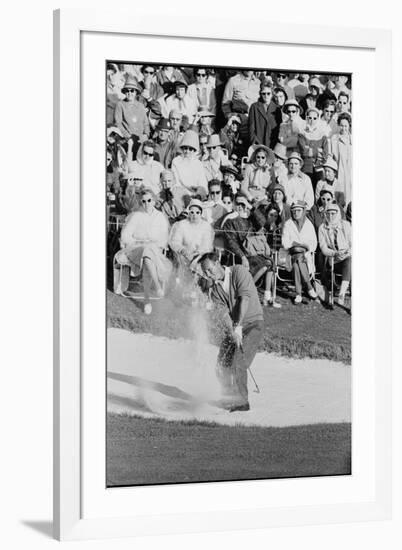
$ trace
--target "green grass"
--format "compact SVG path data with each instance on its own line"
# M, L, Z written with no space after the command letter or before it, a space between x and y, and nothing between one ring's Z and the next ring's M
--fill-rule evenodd
M122 486L210 481L221 481L332 475L347 475L351 473L351 424L322 424L281 428L270 428L237 426L233 427L204 422L172 422L161 419L153 419L109 414L107 425L107 486Z
M351 364L351 316L338 306L332 311L325 309L321 304L313 302L295 306L288 299L278 298L283 309L264 308L265 335L260 350L292 357L324 358ZM177 300L168 298L154 303L152 316L145 316L142 311L141 304L137 304L132 300L120 297L107 290L107 316L108 326L122 328L135 332L146 332L170 338L190 338L188 323L188 306ZM217 310L210 313L210 333L212 342L219 344L222 334Z

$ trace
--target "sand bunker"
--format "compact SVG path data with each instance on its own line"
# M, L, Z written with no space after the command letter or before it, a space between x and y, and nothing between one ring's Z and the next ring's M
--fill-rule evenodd
M109 412L139 415L146 417L161 417L173 420L200 420L232 425L286 426L319 423L351 422L351 366L326 360L298 359L288 359L265 353L258 353L252 365L252 370L261 391L256 394L253 382L249 376L249 396L251 411L230 413L215 406L213 402L220 398L220 389L215 374L217 347L207 344L200 345L191 341L167 339L146 334L136 334L120 329L107 329L107 349L108 371L107 387Z

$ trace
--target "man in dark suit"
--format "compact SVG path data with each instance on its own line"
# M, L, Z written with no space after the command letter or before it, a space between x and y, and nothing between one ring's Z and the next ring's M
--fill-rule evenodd
M274 147L278 140L279 125L282 121L282 114L280 108L273 102L273 91L271 81L262 82L260 89L260 96L259 100L251 105L248 119L250 144L261 144L270 148Z

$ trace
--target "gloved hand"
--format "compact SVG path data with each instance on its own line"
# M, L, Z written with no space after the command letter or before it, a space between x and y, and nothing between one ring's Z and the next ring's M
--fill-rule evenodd
M242 331L242 327L241 325L237 325L234 327L233 334L233 339L235 343L237 348L240 348L242 345L243 335Z

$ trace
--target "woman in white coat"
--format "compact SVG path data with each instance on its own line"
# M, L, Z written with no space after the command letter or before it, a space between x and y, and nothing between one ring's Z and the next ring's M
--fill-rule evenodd
M302 303L302 288L304 284L311 299L317 299L317 294L310 281L310 276L314 271L314 253L317 247L317 239L313 224L306 217L306 203L303 201L296 201L291 206L291 218L286 221L283 228L282 241L282 245L291 255L296 294L294 301L295 305Z

